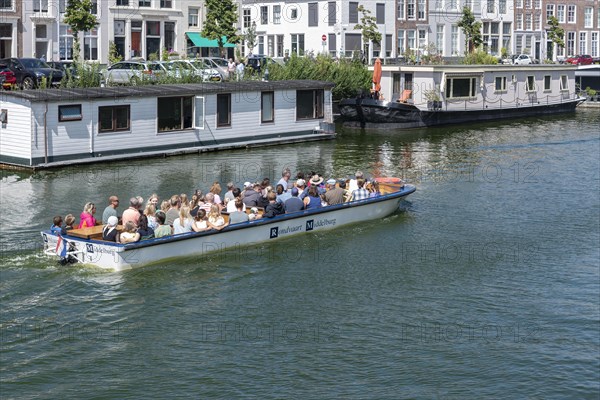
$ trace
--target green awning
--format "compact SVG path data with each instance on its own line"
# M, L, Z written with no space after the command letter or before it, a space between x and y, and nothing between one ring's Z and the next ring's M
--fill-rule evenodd
M197 32L186 32L187 37L189 38L196 47L218 47L218 41L209 39L202 36ZM236 44L228 43L223 35L224 47L235 47Z

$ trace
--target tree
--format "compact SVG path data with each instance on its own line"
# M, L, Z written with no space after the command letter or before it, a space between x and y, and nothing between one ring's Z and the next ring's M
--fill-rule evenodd
M457 25L457 26L461 28L465 37L465 43L469 54L473 53L483 42L481 32L481 22L475 20L475 18L470 8L465 6L463 9L463 14Z
M237 4L230 0L206 0L206 19L202 30L201 35L212 40L217 40L220 55L225 56L224 50L225 41L232 43L238 43L242 38L237 34L237 30L234 25L238 22Z
M65 13L64 22L70 26L74 37L73 54L73 60L78 63L80 55L79 32L89 31L98 25L98 21L96 16L92 14L93 4L91 0L69 0Z
M364 8L361 4L357 9L362 15L360 22L360 24L356 24L354 27L355 30L360 30L363 38L363 42L365 42L365 53L368 54L368 42L371 41L377 44L381 44L382 36L377 27L376 18L370 15L372 12Z
M564 36L565 32L564 29L559 26L558 18L552 16L548 18L548 22L549 28L547 32L547 38L556 45L560 47L564 47L565 43L564 42ZM548 55L548 59L553 59L553 48L549 48Z
M253 50L256 44L257 37L256 32L256 24L254 20L251 25L247 30L245 35L244 36L247 46L250 52Z

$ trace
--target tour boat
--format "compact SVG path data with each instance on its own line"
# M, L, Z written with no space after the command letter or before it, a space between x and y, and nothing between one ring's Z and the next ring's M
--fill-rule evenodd
M62 261L79 262L117 271L127 270L180 257L200 255L216 251L289 237L296 234L326 230L349 224L370 221L385 217L397 211L402 200L416 190L415 185L403 184L399 178L376 178L380 183L381 194L376 197L287 214L280 215L272 218L260 218L252 221L229 225L220 231L214 230L173 235L126 244L102 241L102 226L71 230L65 235L60 235L48 230L41 232L44 244L44 252L49 255L61 257Z

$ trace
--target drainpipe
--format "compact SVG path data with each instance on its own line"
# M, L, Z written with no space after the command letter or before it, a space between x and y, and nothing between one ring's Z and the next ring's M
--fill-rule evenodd
M46 165L48 162L48 140L47 121L48 103L46 100L45 104L44 119L43 118L44 124L44 161Z

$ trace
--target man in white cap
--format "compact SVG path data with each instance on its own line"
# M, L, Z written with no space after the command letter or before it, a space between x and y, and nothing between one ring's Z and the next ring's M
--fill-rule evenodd
M344 190L336 186L336 179L329 179L326 183L326 188L327 190L324 196L326 201L328 205L340 204L344 202Z
M298 193L298 198L301 200L305 197L308 192L308 188L304 179L298 179L295 184L297 189L298 189L299 195Z

